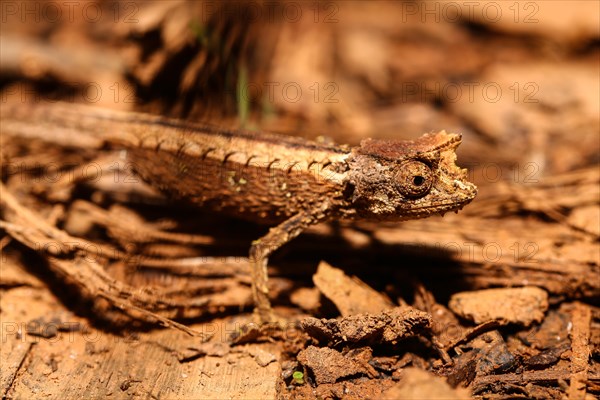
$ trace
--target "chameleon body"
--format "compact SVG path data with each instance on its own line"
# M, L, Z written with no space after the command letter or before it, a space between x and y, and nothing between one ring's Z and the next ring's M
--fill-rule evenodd
M356 147L331 145L294 137L269 133L223 130L212 126L138 113L112 111L88 106L56 103L2 107L1 134L28 136L69 145L73 135L85 136L91 147L125 149L137 172L142 178L168 195L184 199L196 205L239 217L273 225L265 236L253 242L250 251L253 280L253 294L257 313L262 323L273 319L268 296L267 260L270 254L311 225L331 219L360 219L398 221L426 217L460 209L474 199L478 189L466 179L466 171L455 165L455 150L461 141L461 135L442 132L424 135L415 141L365 139Z

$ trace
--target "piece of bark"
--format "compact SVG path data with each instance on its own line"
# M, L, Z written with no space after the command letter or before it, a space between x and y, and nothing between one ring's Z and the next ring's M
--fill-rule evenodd
M502 319L514 323L528 326L535 322L540 322L543 318L545 312L548 308L548 294L543 290L536 287L525 287L521 288L501 288L457 293L452 296L449 303L449 308L454 312L462 317L473 321L478 324L498 319Z
M425 286L419 284L415 293L413 305L417 309L425 311L431 314L432 318L432 332L436 339L438 345L446 349L451 348L452 344L463 337L462 333L465 329L457 317L445 306L437 302L432 292L428 290Z
M165 326L183 331L192 336L208 338L207 336L160 314L170 307L171 311L184 308L182 303L165 299L160 299L151 293L140 291L109 276L98 261L89 257L78 257L76 250L81 250L88 255L93 254L90 249L97 251L95 255L110 254L117 254L116 249L112 249L108 246L101 247L81 238L74 237L46 222L42 216L20 204L18 200L0 183L0 189L3 193L0 202L6 211L7 221L0 221L0 225L12 237L24 245L45 255L50 270L77 285L83 295L98 299L103 298L119 309L153 321L157 321Z
M320 291L316 288L306 288L302 287L295 290L290 296L290 301L304 310L311 312L315 311L319 308L320 304Z
M425 312L410 308L398 307L378 314L361 314L335 319L319 319L310 317L301 321L302 328L311 336L322 341L329 341L337 343L377 343L384 342L393 344L400 340L419 334L429 332L431 324L431 315Z
M454 360L454 364L451 371L448 373L447 378L448 383L453 387L455 387L459 385L466 386L470 385L477 375L477 366L478 354L474 351L469 351L469 352L461 354L458 358Z
M548 368L553 365L557 363L560 359L562 354L570 348L570 343L567 341L565 341L560 344L554 347L545 350L535 355L524 360L523 361L524 366L529 369L535 369L539 370Z
M277 361L277 356L273 353L262 348L254 346L246 346L246 350L248 354L252 356L256 362L260 367L265 367L271 363Z
M36 277L28 272L18 265L17 259L9 254L3 253L2 256L3 258L0 264L0 289L8 289L22 286L37 287L43 286L43 283Z
M79 332L60 335L50 340L40 340L34 345L15 340L17 346L8 360L11 364L11 371L5 371L9 384L13 365L20 365L6 397L27 399L42 398L136 398L141 397L157 399L172 398L205 399L243 398L252 399L277 399L277 389L281 368L278 362L272 362L264 367L258 367L256 360L249 351L232 352L222 355L209 355L178 363L178 354L170 350L179 348L181 342L193 343L194 339L173 330L157 330L140 334L137 338L117 336L93 329L86 334ZM225 323L210 323L196 327L200 330L218 330L217 336L222 336ZM29 348L27 363L19 362L19 358ZM273 346L255 345L271 352ZM2 375L6 365L2 362ZM54 354L55 362L51 361Z
M438 377L426 371L412 367L404 369L402 378L399 383L383 393L381 398L386 399L452 399L461 400L471 398L469 390L462 388L453 388L448 384L444 378Z
M468 385L477 377L489 375L494 373L503 372L513 367L517 361L516 357L510 352L501 334L497 331L493 331L482 334L468 343L468 347L469 351L459 354L452 369L448 375L448 382L453 386L458 386L459 384Z
M391 301L370 287L366 283L355 277L349 277L341 270L333 267L322 260L317 271L313 278L315 284L323 294L335 304L342 316L346 316L364 313L371 313L375 314L394 307Z
M501 320L492 320L467 329L465 327L460 337L445 345L445 350L451 349L460 344L465 343L476 338L481 335L489 331L491 331L508 324L508 321L500 319Z
M550 310L542 323L539 327L534 327L527 331L522 332L518 334L519 339L526 345L536 349L543 350L553 348L568 340L569 333L571 322L569 313L563 305L557 310Z
M572 351L571 360L571 372L570 385L568 391L568 398L573 400L578 399L582 400L586 398L586 389L588 378L590 352L589 341L590 335L591 313L590 307L582 303L576 302L572 311L572 329L570 333L572 345L571 346Z
M311 370L315 378L317 384L329 383L333 383L342 378L357 375L366 375L372 377L377 376L377 373L373 367L368 364L368 360L371 358L372 352L370 348L355 349L345 354L333 349L325 347L321 348L310 346L306 349L301 351L297 357L298 361Z
M0 371L0 391L2 398L6 398L8 392L12 385L13 385L19 370L22 366L34 343L24 341L20 338L14 337L14 338L10 335L4 337L3 341L2 352L0 352L0 360L3 368Z
M514 366L516 362L516 358L511 354L501 334L497 331L490 331L472 340L469 344L478 354L477 365L477 376L486 375L497 372L505 372Z
M207 342L206 343L202 343L192 346L188 346L180 350L174 350L174 352L177 356L178 361L182 363L191 361L204 356L223 357L230 353L231 348L227 342Z
M487 375L476 378L472 386L473 393L476 394L483 392L488 387L502 385L520 385L524 386L535 383L546 384L566 381L570 379L571 374L568 370L562 369L549 369L540 371L525 371L513 373ZM589 373L588 377L590 382L600 379L600 373Z

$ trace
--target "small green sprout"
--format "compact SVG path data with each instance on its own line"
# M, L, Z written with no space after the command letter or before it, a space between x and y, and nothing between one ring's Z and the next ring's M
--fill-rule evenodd
M292 376L293 380L294 383L298 385L303 385L304 383L304 376L303 372L299 371L295 371Z

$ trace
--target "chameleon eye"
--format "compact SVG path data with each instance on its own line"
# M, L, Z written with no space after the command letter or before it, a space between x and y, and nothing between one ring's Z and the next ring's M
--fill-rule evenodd
M415 198L421 197L427 194L431 189L433 182L433 173L430 167L424 163L419 161L408 161L401 164L399 167L395 177L395 184L397 189L406 197Z

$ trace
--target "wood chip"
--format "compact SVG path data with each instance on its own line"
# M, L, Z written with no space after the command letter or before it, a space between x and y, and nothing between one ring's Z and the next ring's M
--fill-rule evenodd
M453 388L448 384L444 378L438 377L426 371L412 367L404 369L402 380L395 386L383 393L381 398L386 399L445 399L449 400L454 399L459 400L471 398L469 391L463 388Z
M375 376L377 375L376 371L367 362L361 362L361 360L370 359L372 353L370 348L355 349L343 354L336 350L329 348L319 348L314 346L310 346L299 353L297 357L298 361L311 370L314 375L317 384L330 383L334 383L339 379L350 376L360 374Z
M391 301L380 293L374 290L362 281L355 277L349 277L341 270L333 267L326 262L322 261L319 265L317 272L313 277L313 281L322 293L334 303L339 310L342 316L346 316L364 313L371 313L375 314L394 307Z
M299 288L293 292L290 296L290 301L304 310L309 311L313 311L317 310L320 305L320 291L316 288Z
M351 343L364 342L368 343L381 341L389 343L394 343L400 340L429 330L431 325L431 314L414 309L405 307L399 307L377 314L361 314L335 319L325 319L307 318L301 321L302 328L311 336L321 340L329 340L335 342L347 342Z
M449 308L461 317L471 320L478 324L498 319L503 319L509 322L528 326L535 322L540 322L543 318L545 312L548 308L548 294L543 290L536 287L524 287L522 288L503 288L457 293L452 296L449 303Z
M572 343L571 370L572 374L568 391L568 398L571 400L581 399L582 400L586 398L586 383L588 379L588 374L590 353L589 342L590 334L591 312L590 307L581 303L575 303L572 313L572 324L571 337Z

